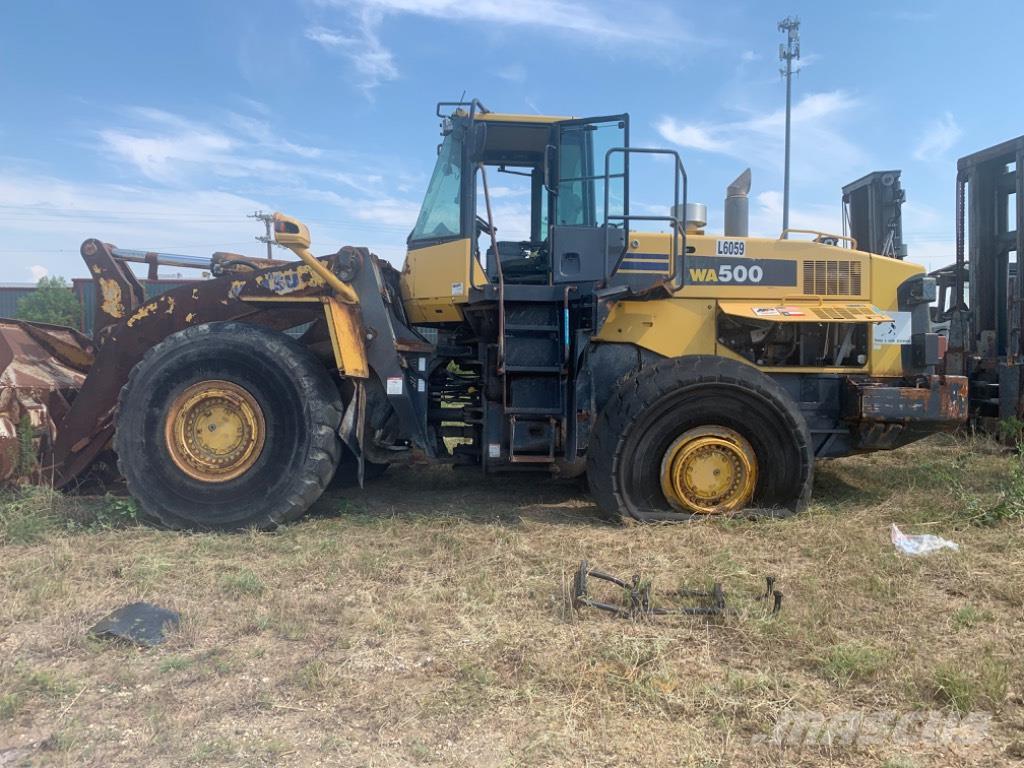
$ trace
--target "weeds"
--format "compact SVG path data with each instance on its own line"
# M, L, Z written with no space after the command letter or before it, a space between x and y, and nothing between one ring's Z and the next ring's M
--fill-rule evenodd
M251 596L258 596L263 594L265 590L265 584L258 574L248 568L232 573L224 574L220 580L221 589L227 594L234 597Z
M995 658L988 650L967 664L961 661L942 663L935 667L930 680L931 694L936 701L960 713L968 713L978 708L997 712L1006 700L1010 678L1010 670L1008 664Z
M1018 441L1016 453L1009 478L1004 487L1000 502L978 518L979 523L990 525L1005 521L1024 521L1024 441Z
M830 681L840 686L867 681L874 677L883 667L888 659L886 654L872 647L853 643L833 645L820 663L821 673Z
M794 759L765 751L753 762L821 767L842 764L919 768L1006 762L1017 721L1022 663L1016 649L1024 571L1013 566L1024 543L1024 524L968 525L968 516L996 505L1015 481L1017 458L988 441L941 437L897 451L820 463L813 513L782 520L623 528L592 524L593 505L573 488L511 477L496 485L471 473L399 469L370 491L346 491L360 506L346 517L329 517L344 496L326 496L321 517L297 523L274 536L178 535L116 528L133 524L132 507L120 497L78 497L30 489L1 496L0 611L0 735L66 734L67 754L32 753L33 764L300 765L328 762L350 765L746 765L753 736L771 732L780 712L929 714L990 713L992 724L983 741L930 754L923 744L814 748L808 743ZM551 606L559 603L566 569L585 557L615 572L645 574L661 585L723 581L736 612L712 621L683 616L629 623L591 611L562 622ZM144 650L83 638L83 630L118 602L146 598L182 611L182 625L161 649ZM956 530L962 553L942 558L893 558L886 536L890 521L922 523L922 531ZM765 621L763 604L750 603L763 573L777 573L787 597L780 616Z
M955 611L951 618L951 624L954 629L958 631L971 628L982 622L991 620L991 616L988 612L982 611L972 605L968 604Z
M0 493L0 545L35 544L51 536L67 533L90 533L119 529L136 525L138 521L137 505L132 498L108 495L99 499L84 499L65 495L47 486L29 486L18 490Z

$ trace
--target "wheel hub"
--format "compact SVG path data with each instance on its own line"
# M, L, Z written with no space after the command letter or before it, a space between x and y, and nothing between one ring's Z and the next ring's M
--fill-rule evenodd
M671 444L663 457L660 476L662 492L672 506L680 511L703 514L720 514L734 511L748 504L753 495L757 479L757 461L753 450L748 441L736 431L721 426L702 426L687 431Z
M224 482L240 476L250 468L259 457L265 444L266 430L262 411L254 397L239 385L224 380L210 380L191 385L177 397L168 412L165 424L165 436L169 452L176 466L189 476L205 482Z

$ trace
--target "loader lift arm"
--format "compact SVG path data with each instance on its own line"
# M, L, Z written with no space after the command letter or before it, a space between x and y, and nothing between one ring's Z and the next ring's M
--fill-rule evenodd
M290 262L262 269L247 269L215 279L179 287L136 305L128 270L119 263L114 247L93 238L82 243L82 254L95 275L129 291L122 307L107 306L123 316L106 318L89 372L60 425L48 459L57 486L66 486L90 466L112 441L118 397L132 370L155 344L181 330L211 322L238 321L279 331L324 320L330 330L335 366L344 377L357 381L378 376L405 434L413 436L413 442L425 446L425 407L418 407L416 380L401 353L428 353L432 347L393 315L395 305L388 302L391 293L376 259L366 249L347 248L311 264ZM339 281L339 274L350 279L343 284L349 301L338 301L338 293L322 274ZM365 298L358 305L350 302L357 295Z

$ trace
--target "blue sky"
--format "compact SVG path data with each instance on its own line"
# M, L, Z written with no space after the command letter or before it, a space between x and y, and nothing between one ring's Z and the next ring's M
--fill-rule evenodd
M690 199L708 202L712 227L720 226L724 188L746 165L753 167L752 232L776 237L781 224L783 83L778 74L779 19L794 13L802 18L802 72L795 81L791 226L840 230L840 186L874 169L900 168L908 197L904 223L911 259L937 266L952 259L955 158L1024 132L1024 59L1018 53L1024 10L1022 2L716 2L540 0L283 0L140 2L45 0L8 2L0 32L0 190L0 281L30 281L41 274L84 276L77 249L85 237L98 237L116 245L203 255L220 249L260 254L254 223L244 217L257 208L285 211L310 223L315 251L327 253L344 244L364 245L399 264L439 142L433 103L473 95L495 110L583 116L630 112L633 144L679 148L690 173ZM656 167L637 172L633 197L660 211L667 171ZM497 183L497 223L521 221L528 202L521 190Z

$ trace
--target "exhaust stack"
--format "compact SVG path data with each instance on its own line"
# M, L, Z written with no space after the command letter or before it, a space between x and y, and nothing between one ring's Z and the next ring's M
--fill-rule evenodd
M724 235L728 237L747 237L749 229L749 194L751 183L751 170L747 167L727 188L727 193L724 206Z

